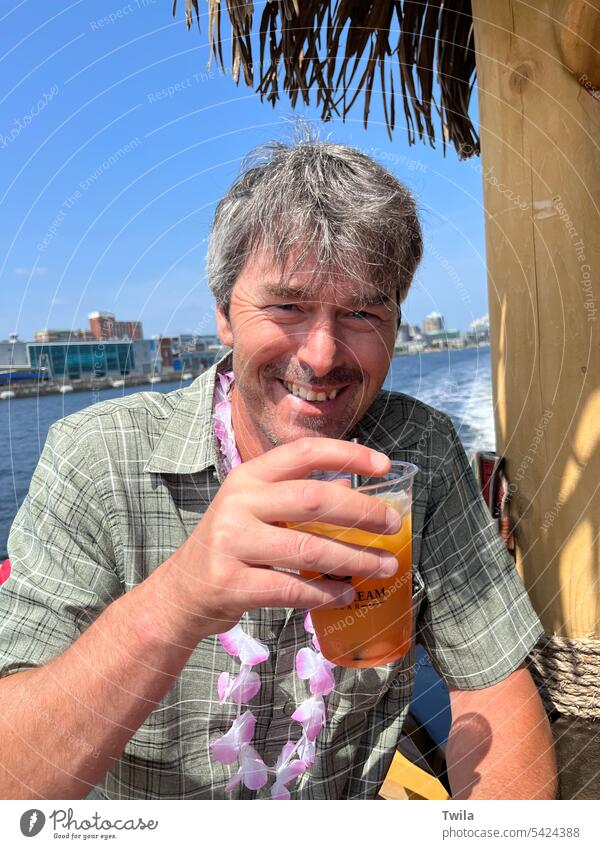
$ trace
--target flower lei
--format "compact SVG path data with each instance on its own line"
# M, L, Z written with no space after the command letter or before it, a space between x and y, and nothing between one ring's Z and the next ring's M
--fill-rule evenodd
M309 612L303 621L305 629L311 637L313 647L304 647L297 652L295 660L296 674L303 680L308 680L311 695L299 704L291 718L302 726L301 737L295 742L290 740L284 745L274 767L268 767L251 743L257 720L249 709L242 711L242 704L247 704L256 696L261 687L260 677L252 668L269 658L269 649L264 643L246 634L239 623L225 633L218 635L221 645L228 654L239 659L241 664L239 672L235 677L226 672L220 674L217 685L219 700L222 704L229 699L237 705L237 716L228 732L210 744L212 757L223 765L238 764L238 769L225 787L229 793L241 782L248 790L259 790L267 784L269 774L276 776L271 791L271 799L286 800L291 799L288 785L313 765L316 758L316 739L326 723L326 708L324 699L334 688L333 664L322 655ZM214 429L223 459L223 466L226 474L241 462L235 441L231 419L231 407L228 395L234 380L233 371L218 375L218 384L215 388Z

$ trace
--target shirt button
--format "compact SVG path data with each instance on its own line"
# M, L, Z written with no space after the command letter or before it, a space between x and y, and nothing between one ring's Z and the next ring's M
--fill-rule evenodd
M287 716L291 716L294 712L296 708L296 704L292 700L288 700L285 705L284 710L284 715Z

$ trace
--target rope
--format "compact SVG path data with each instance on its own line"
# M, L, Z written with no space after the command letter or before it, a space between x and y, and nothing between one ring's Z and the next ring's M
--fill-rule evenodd
M576 640L562 637L543 635L532 651L527 661L530 672L537 686L547 711L589 719L600 719L600 640Z

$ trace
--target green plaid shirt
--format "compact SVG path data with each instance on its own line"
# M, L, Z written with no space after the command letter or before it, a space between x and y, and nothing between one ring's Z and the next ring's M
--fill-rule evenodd
M187 388L164 394L145 392L96 405L57 422L51 429L28 494L14 522L8 543L13 575L0 591L0 676L46 663L68 647L110 603L145 579L181 545L203 515L224 478L212 428L212 403L216 369L230 369L230 358L224 358ZM460 688L480 688L499 682L519 666L543 631L478 491L463 449L448 417L407 395L382 390L358 427L361 440L393 458L418 464L413 507L413 602L417 633L445 681ZM88 798L131 799L221 799L232 769L210 759L208 743L227 731L234 717L233 707L219 704L216 692L220 672L235 672L237 662L222 650L216 636L199 643L170 691L128 742L121 757ZM327 697L328 723L318 740L317 761L297 782L291 796L303 799L374 798L388 770L410 702L415 663L414 649L402 660L372 669L335 669L335 690ZM253 743L268 764L273 764L287 739L296 739L300 729L290 716L307 694L307 683L296 678L293 667L295 653L309 642L303 627L304 612L291 609L255 610L244 616L242 626L270 647L270 659L260 667L263 688L251 704L257 721ZM238 785L232 798L264 797L267 791L251 792Z

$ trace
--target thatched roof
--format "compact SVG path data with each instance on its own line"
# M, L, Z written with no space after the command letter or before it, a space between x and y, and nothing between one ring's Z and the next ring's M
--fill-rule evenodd
M274 0L267 1L257 28L253 30L253 3L249 0L208 0L210 49L224 69L223 40L230 40L232 47L232 77L238 83L241 71L244 81L274 106L280 96L280 82L294 107L300 96L307 105L312 95L324 122L339 114L343 119L362 96L363 122L367 125L373 91L380 90L390 138L396 124L396 93L399 83L410 144L426 138L433 146L436 138L435 124L439 121L442 143L451 142L462 158L479 153L479 139L467 112L475 79L475 60L471 0ZM192 26L194 15L199 27L199 0L186 0L187 29ZM230 37L222 33L221 6L226 6L231 29ZM256 35L260 54L260 71L255 76ZM439 82L439 103L433 92L435 71Z

